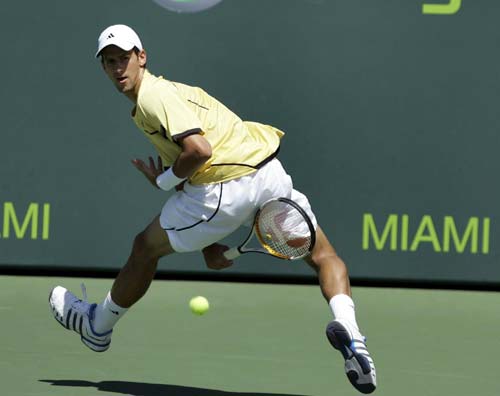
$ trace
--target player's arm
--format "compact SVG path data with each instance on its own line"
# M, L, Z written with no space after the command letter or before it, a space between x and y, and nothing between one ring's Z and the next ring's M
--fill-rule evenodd
M198 169L210 159L212 155L212 148L209 142L200 133L196 133L184 137L177 140L182 149L182 150L172 167L174 175L181 179L185 179L193 175L197 169Z
M149 157L149 165L139 159L132 160L133 165L156 187L164 190L168 190L182 183L185 179L189 177L211 157L212 153L212 149L210 144L200 133L195 133L175 140L181 146L182 150L178 157L171 168L164 172L160 156L156 165L152 157Z

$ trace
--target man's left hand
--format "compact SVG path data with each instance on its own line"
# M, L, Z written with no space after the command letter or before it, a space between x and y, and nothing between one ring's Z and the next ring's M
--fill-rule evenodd
M226 259L223 253L229 249L228 246L223 245L216 243L213 244L206 247L202 250L207 267L211 269L218 270L230 267L234 261Z

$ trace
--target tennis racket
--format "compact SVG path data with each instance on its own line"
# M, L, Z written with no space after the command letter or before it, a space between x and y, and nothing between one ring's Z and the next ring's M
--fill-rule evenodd
M252 229L243 243L226 251L224 255L227 259L231 260L238 257L242 254L249 253L261 253L288 260L294 260L302 258L309 254L313 249L316 239L315 230L311 220L304 210L295 202L286 198L277 198L265 202L256 213ZM254 235L260 244L260 247L246 247Z

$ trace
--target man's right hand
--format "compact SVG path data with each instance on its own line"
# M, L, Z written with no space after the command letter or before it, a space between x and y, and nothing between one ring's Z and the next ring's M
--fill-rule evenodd
M164 172L161 158L162 157L158 156L157 164L155 164L154 160L150 155L149 160L149 167L145 162L140 159L134 159L130 162L149 180L151 184L157 188L159 188L156 182L157 177Z

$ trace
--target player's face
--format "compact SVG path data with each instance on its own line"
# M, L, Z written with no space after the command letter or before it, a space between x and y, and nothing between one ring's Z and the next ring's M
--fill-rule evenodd
M102 63L104 70L117 89L132 99L136 99L137 94L142 77L144 67L146 63L146 55L144 50L137 53L133 50L125 51L116 46L108 46L101 51Z

